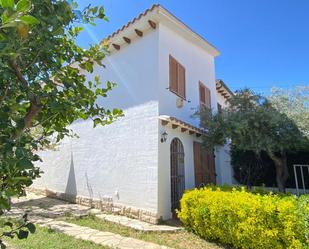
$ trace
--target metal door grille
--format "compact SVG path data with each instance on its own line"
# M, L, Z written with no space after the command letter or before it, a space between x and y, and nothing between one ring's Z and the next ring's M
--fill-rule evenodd
M293 165L294 171L295 182L297 194L299 197L300 193L300 189L302 186L302 194L306 194L307 193L306 188L306 182L308 182L309 176L309 165ZM297 168L301 169L300 170L301 187L299 186L298 177ZM307 174L306 172L307 169Z
M171 192L172 212L176 211L174 210L178 208L179 208L179 202L182 196L185 189L185 182L184 161L184 151L182 143L178 138L174 138L171 143L170 149L171 161Z

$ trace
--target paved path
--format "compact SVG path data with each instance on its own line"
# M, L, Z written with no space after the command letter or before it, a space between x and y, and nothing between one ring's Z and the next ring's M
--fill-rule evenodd
M34 218L33 221L37 224L48 227L52 229L63 233L73 237L79 239L90 241L100 245L107 246L112 248L127 249L169 249L169 247L163 246L148 242L128 237L124 237L120 235L108 232L104 232L89 228L61 221L57 221L52 219L44 218Z
M104 220L122 225L131 228L135 230L147 232L175 232L182 229L181 227L170 226L164 225L155 225L141 221L136 219L132 219L127 217L118 215L102 214L96 214L96 218L97 217Z
M48 218L52 218L63 217L69 214L76 216L83 216L88 214L91 209L92 208L76 204L72 204L61 200L50 198L40 195L36 195L30 192L26 197L16 198L13 199L13 205L9 215L20 215L21 213L28 212L30 216L32 215L45 217Z
M77 216L81 216L93 213L97 216L103 219L129 226L135 229L145 231L173 231L179 228L176 228L167 226L153 225L147 223L124 217L112 215L105 215L98 210L91 210L87 207L75 204L71 204L63 201L49 198L32 194L30 194L26 197L13 200L13 206L8 215L12 217L19 217L28 211L30 221L31 221L39 225L48 227L52 229L74 237L75 238L91 241L97 244L113 248L126 249L170 249L169 247L163 246L148 242L108 232L104 232L70 223L57 220L54 218L66 216L68 214ZM158 229L162 226L162 230Z

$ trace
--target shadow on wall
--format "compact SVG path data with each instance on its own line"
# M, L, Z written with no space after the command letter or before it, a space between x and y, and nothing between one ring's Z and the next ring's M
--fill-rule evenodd
M75 173L74 167L73 152L71 152L71 161L69 173L66 187L65 192L67 194L69 194L75 196L77 195L77 189Z

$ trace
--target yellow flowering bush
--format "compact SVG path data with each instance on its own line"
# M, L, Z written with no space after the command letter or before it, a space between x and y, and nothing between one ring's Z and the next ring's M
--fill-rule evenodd
M200 189L196 189L186 192L181 200L181 208L178 212L178 216L186 228L194 232L205 239L216 241L226 244L231 245L236 248L251 249L287 249L309 249L309 196L303 196L299 198L291 195L290 196L276 195L271 193L267 194L252 193L245 190L244 188L227 191L212 187L208 187Z

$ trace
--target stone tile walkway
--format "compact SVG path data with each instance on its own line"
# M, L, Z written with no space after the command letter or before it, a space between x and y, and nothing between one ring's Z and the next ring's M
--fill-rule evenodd
M127 226L140 231L174 231L180 228L165 226L148 224L148 223L115 215L107 215L98 210L94 210L87 207L76 204L72 204L59 200L37 195L31 193L26 197L17 199L13 199L13 205L11 210L7 215L11 217L19 217L26 212L29 214L29 219L38 225L45 226L73 237L79 239L91 241L97 244L113 248L126 249L171 249L171 248L140 240L108 232L105 232L54 219L68 215L83 216L92 213L100 218Z
M62 217L68 215L79 216L83 216L88 214L91 208L89 207L83 206L76 204L72 204L61 200L49 198L44 196L38 195L32 193L28 193L26 197L16 198L13 199L13 206L10 212L11 217L13 215L19 216L25 212L29 213L30 217L33 214L37 216L40 216L48 218L53 218Z
M108 232L104 232L89 228L61 221L57 221L52 219L35 217L33 221L37 224L48 227L52 229L63 233L73 237L79 239L90 241L100 245L107 246L112 248L125 249L171 249L171 248L140 240L128 237L126 237L116 234Z
M170 226L164 225L155 225L138 220L129 218L124 216L105 214L96 214L96 218L97 217L104 220L122 225L131 228L135 230L147 232L175 232L182 229L181 227Z

